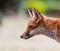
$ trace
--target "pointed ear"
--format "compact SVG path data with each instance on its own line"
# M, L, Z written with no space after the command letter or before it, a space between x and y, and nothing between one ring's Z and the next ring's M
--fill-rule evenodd
M42 15L35 9L27 8L28 12L30 16L30 17L34 17L34 19L37 23L38 22L42 19Z
M34 14L36 14L34 9L30 8L27 8L28 12L30 16L31 17L35 17L36 15Z
M42 15L35 9L32 9L32 13L34 18L36 22L38 22L42 19Z
M33 17L32 10L31 8L27 8L28 14L29 12L30 17Z

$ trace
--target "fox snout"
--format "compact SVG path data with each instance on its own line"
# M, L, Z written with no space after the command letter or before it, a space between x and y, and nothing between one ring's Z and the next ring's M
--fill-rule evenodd
M23 39L28 39L34 35L26 34L24 34L19 37Z

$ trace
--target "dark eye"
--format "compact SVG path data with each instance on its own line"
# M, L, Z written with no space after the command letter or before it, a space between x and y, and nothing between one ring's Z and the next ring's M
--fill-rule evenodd
M29 26L30 29L34 29L34 26Z

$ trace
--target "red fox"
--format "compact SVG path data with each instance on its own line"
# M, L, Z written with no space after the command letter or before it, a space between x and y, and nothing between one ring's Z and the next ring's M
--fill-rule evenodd
M27 9L29 14L31 18L28 23L27 26L26 31L21 35L23 36L19 36L24 39L28 39L36 35L42 34L50 37L57 40L58 41L60 41L60 18L56 18L48 17L38 12L36 9L29 8Z

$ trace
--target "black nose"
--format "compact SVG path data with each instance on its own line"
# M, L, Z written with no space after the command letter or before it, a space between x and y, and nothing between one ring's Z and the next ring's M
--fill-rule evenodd
M20 38L23 38L23 36L20 36Z

